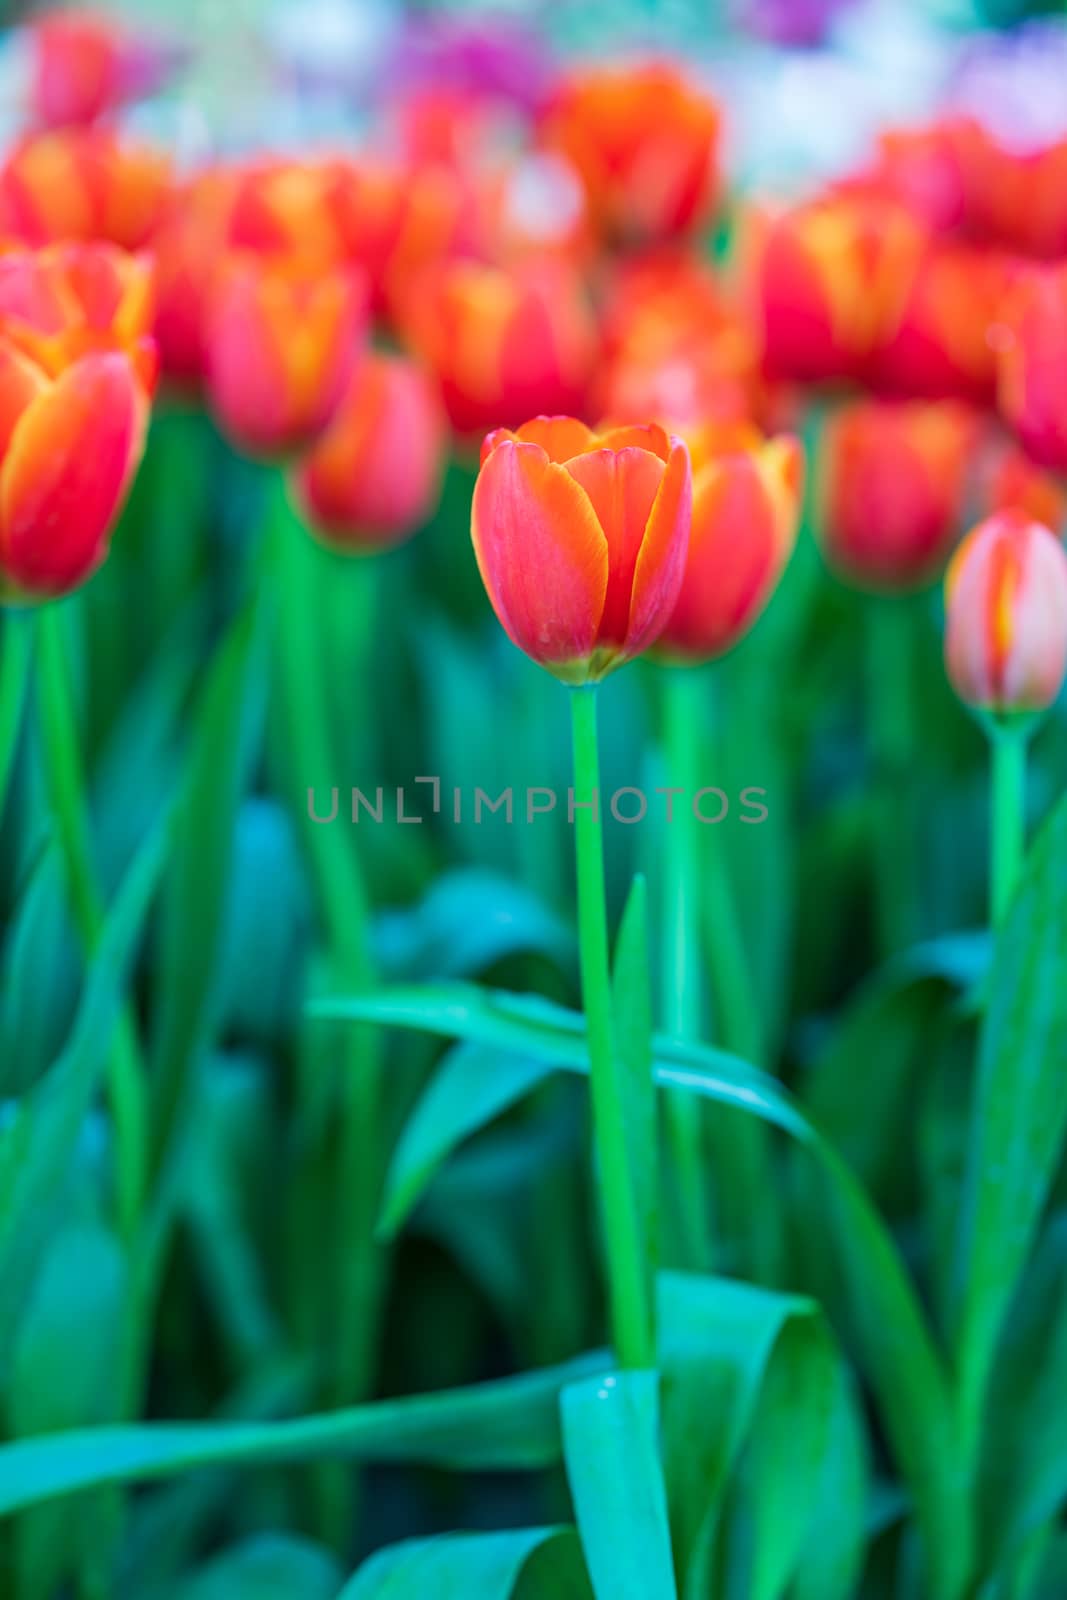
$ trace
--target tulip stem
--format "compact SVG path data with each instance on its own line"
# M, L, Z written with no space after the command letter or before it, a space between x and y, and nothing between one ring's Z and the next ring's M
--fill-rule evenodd
M704 676L698 669L666 668L660 670L667 785L684 791L673 803L665 828L665 902L662 979L664 1023L668 1032L679 1039L698 1040L701 1032L701 971L698 901L701 880L699 838L691 807L693 795L699 787L699 741L705 706L700 690ZM682 1091L668 1091L666 1098L666 1128L678 1197L680 1244L684 1266L694 1270L709 1270L711 1263L709 1199L706 1175L703 1106L698 1098Z
M990 907L991 925L995 928L1002 922L1015 889L1023 865L1025 850L1025 795L1028 734L1024 729L998 727L991 732L992 808L990 854Z
M867 690L874 791L871 814L871 845L876 934L881 955L892 955L908 947L916 933L915 879L912 868L917 829L911 774L915 751L910 664L914 649L912 610L907 596L877 596L872 600L867 621Z
M627 1155L623 1087L615 1048L606 906L595 687L571 692L575 792L574 799L581 976L589 1053L594 1142L605 1235L612 1335L618 1359L623 1368L640 1369L654 1365L651 1307L641 1250L637 1200Z
M102 933L103 908L93 866L85 781L79 750L74 709L59 606L53 602L43 607L38 617L38 682L40 722L50 799L57 822L71 908L86 953L91 959ZM116 1169L116 1203L121 1233L132 1240L140 1218L147 1176L147 1106L144 1070L129 1009L120 1015L109 1057L108 1090L114 1129Z
M8 611L2 619L2 635L0 639L0 818L2 814L20 730L31 656L31 618Z

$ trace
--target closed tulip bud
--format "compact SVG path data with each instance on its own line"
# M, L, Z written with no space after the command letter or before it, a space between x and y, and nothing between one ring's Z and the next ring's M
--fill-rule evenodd
M278 457L306 445L322 431L339 402L359 356L366 325L366 294L362 278L351 268L315 272L289 262L237 252L225 262L212 291L207 320L208 395L220 425L236 445L255 456Z
M955 538L963 508L969 463L978 438L979 423L974 413L958 403L857 401L844 406L828 420L820 446L820 522L823 550L830 565L855 586L872 590L901 591L923 586L939 573Z
M634 66L587 68L573 74L560 85L545 114L542 132L544 146L561 152L573 165L584 183L592 216L611 238L633 241L659 241L688 234L707 220L718 196L721 117L717 103L667 63L653 63Z
M513 643L570 686L595 682L651 645L667 623L679 595L688 547L692 489L688 449L658 426L618 428L599 435L570 417L539 417L514 432L499 429L486 439L472 506L472 536L480 573L497 616Z
M766 370L773 376L809 382L841 378L863 378L876 354L887 345L897 329L923 255L925 230L903 206L877 195L835 194L790 210L771 223L762 242L758 267L758 292L764 332Z
M0 336L24 352L49 376L56 377L79 358L91 352L119 350L127 356L147 396L152 395L158 362L151 333L154 311L152 264L146 255L130 255L102 243L53 246L36 252L16 250L0 257Z
M1027 269L1018 275L1004 307L998 334L998 396L1000 412L1028 452L1040 465L1067 471L1067 267Z
M798 441L788 435L766 440L751 425L728 428L709 427L689 436L693 466L692 527L683 583L675 608L655 647L656 653L669 662L696 662L718 657L731 650L761 615L794 548L799 521L804 461Z
M109 537L143 452L149 404L130 360L120 351L98 351L79 357L54 377L8 343L0 340L0 598L20 604L67 593L84 583L106 556Z
M1019 511L1001 511L978 525L959 546L946 575L946 669L957 694L967 705L992 714L1037 712L1048 707L1058 697L1067 669L1067 554L1050 530Z
M144 146L125 141L107 129L73 128L33 136L18 144L0 167L0 232L35 246L62 241L107 241L130 251L143 247L163 217L170 199L171 169L170 157Z
M439 394L426 373L413 362L401 356L370 354L360 363L342 401L326 429L294 473L294 488L300 505L314 532L340 550L373 550L400 543L426 522L438 503L445 440L445 425Z
M413 283L403 321L411 346L438 378L448 414L457 432L469 438L494 427L515 426L531 414L581 410L596 351L596 331L576 278L557 263L505 270L462 259L444 264Z

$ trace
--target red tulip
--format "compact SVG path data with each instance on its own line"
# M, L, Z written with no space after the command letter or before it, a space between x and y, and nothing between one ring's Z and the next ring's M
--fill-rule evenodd
M994 713L1038 711L1056 700L1067 672L1067 554L1050 530L1018 511L1002 511L978 525L959 546L946 575L946 669L957 693L966 704Z
M327 427L293 475L298 500L313 530L341 550L371 550L399 543L428 521L438 501L446 431L439 394L425 372L405 357L371 353L360 363L341 403Z
M1007 299L998 333L998 395L1001 414L1035 462L1059 470L1067 470L1067 267L1026 269L1019 274Z
M978 423L972 411L956 403L855 401L843 407L828 420L821 443L820 523L823 549L830 564L858 587L902 591L923 585L938 573L954 540L962 512L968 467L976 442Z
M1025 512L1033 521L1043 523L1054 531L1063 531L1067 526L1067 486L1060 477L1039 467L1019 448L1010 446L1001 450L990 465L984 486L984 502L991 511L1018 510Z
M106 17L79 11L60 11L45 15L32 25L33 73L31 100L33 119L37 124L50 127L89 124L138 96L152 92L165 80L174 55L150 40L132 36Z
M594 682L649 647L663 629L677 601L685 566L691 511L691 476L687 447L657 426L620 428L598 435L570 417L539 417L513 433L500 429L486 439L472 506L472 536L481 576L498 618L513 642L562 681L574 685Z
M1006 257L987 249L957 245L937 245L926 255L916 273L892 337L876 358L872 376L878 387L918 398L958 398L985 405L995 402L997 377L995 344L999 317L1014 269Z
M775 589L794 546L799 520L804 460L798 441L787 435L765 441L754 428L741 426L732 428L707 428L690 436L693 464L692 528L684 578L676 606L655 648L667 660L691 662L721 656L731 649L758 619Z

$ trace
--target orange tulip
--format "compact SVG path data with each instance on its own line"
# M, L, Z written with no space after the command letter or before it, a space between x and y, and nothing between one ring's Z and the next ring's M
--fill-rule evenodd
M794 548L799 521L804 459L798 441L788 435L765 440L753 427L744 425L728 428L710 426L689 435L693 466L692 528L684 579L675 608L655 647L657 654L670 661L694 662L718 657L731 650L761 615Z
M764 332L766 368L772 376L810 382L838 378L863 378L873 357L886 346L897 330L924 252L925 231L905 207L884 198L861 194L834 194L794 208L769 224L758 264L758 289Z
M425 372L405 357L370 353L358 367L345 396L326 429L294 474L294 492L310 524L327 542L346 550L373 550L401 542L429 520L438 500L445 443L444 418L439 395Z
M999 411L1027 451L1039 464L1059 470L1067 470L1067 267L1025 269L1019 273L1005 304L997 335Z
M877 590L905 590L923 585L937 574L951 548L962 512L969 463L977 441L978 421L969 409L956 403L855 401L841 408L827 422L821 445L820 523L824 552L832 567L857 586Z
M125 33L110 19L87 12L56 12L44 16L32 25L33 73L31 104L35 124L51 127L89 124L130 100L157 88L167 75L170 54L149 41Z
M692 487L688 450L658 426L620 428L598 435L571 417L538 417L514 433L499 429L486 439L472 504L472 536L480 573L497 616L512 642L561 680L572 685L593 683L652 645L670 617L681 587L689 538Z
M106 556L110 535L143 452L148 410L147 397L128 358L120 351L94 351L76 358L56 376L49 374L19 350L0 339L0 598L18 603L64 594L84 583Z
M154 150L124 141L108 130L71 128L32 136L18 144L0 167L0 231L34 246L68 240L106 240L128 250L143 247L164 214L170 196L171 170L169 157Z
M476 198L455 170L443 166L384 162L364 157L345 163L332 201L335 221L345 258L358 264L368 275L377 309L397 314L416 276L430 266L453 255L461 244L467 244L475 227Z
M325 426L339 402L359 356L366 323L366 290L354 269L312 270L286 260L235 252L224 262L211 294L206 321L209 397L223 429L239 447L256 456L279 456L309 443Z
M449 416L459 434L470 436L496 426L515 426L531 413L581 409L596 352L596 330L574 275L557 263L534 264L507 271L464 259L443 264L412 283L402 322L412 347L438 377Z
M127 356L147 396L155 385L157 358L151 334L153 318L152 266L146 255L131 256L106 244L55 245L37 252L16 250L0 255L0 336L26 354L50 377L56 377L82 356L95 351L120 350Z
M893 336L875 360L873 378L878 387L918 398L958 398L984 405L994 403L996 393L996 355L994 347L998 318L1013 273L1008 258L986 249L957 245L938 245L928 253L917 270Z
M583 180L592 214L609 236L626 240L662 240L689 233L708 220L721 184L718 168L721 116L714 99L689 84L681 72L669 64L656 62L634 66L585 68L564 79L548 106L542 129L542 143L566 156Z
M986 133L980 161L976 167L970 206L975 229L1004 248L1053 261L1067 253L1067 139L1062 139L1042 148L1025 152L1008 149Z
M154 331L164 375L178 384L199 386L207 370L207 321L213 283L220 262L226 260L229 222L235 187L234 173L226 169L211 169L176 191L150 243L156 266L156 318Z
M335 265L345 257L345 245L338 208L348 176L346 168L338 161L308 161L265 159L223 172L229 180L231 193L227 225L227 241L233 248L267 255L275 254L316 264Z
M1067 672L1067 554L1050 530L1019 511L1001 511L981 523L961 543L946 574L946 668L956 692L965 703L987 712L1031 712L1046 708L1057 698Z

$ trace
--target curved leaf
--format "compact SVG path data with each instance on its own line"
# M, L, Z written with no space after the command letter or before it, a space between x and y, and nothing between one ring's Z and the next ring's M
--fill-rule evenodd
M380 1550L366 1562L341 1593L338 1600L418 1600L429 1596L440 1600L544 1600L589 1600L591 1592L574 1531L566 1528L541 1528L511 1532L447 1535L430 1539L409 1541Z

